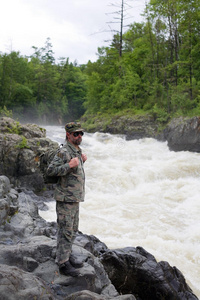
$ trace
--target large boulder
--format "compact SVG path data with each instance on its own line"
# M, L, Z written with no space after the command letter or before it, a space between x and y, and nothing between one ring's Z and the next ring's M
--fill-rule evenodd
M169 149L175 151L183 151L200 152L200 117L197 116L192 118L181 117L172 119L172 120L166 127L163 132L161 136L160 136L162 140L167 140Z
M132 293L139 299L158 300L162 299L165 300L198 300L198 299L187 284L182 273L175 267L171 267L167 262L157 262L154 256L141 247L134 248L129 246L128 248L113 250L107 250L101 257L101 261L111 281L114 285L119 293L122 294Z
M14 185L25 187L35 190L42 190L44 187L44 180L43 175L40 169L40 159L41 155L49 149L58 149L58 144L52 141L46 137L46 130L42 128L37 125L31 124L22 125L10 118L2 117L0 120L0 175L6 175Z
M45 204L41 205L40 197L38 196L32 197L32 194L25 190L20 192L14 192L12 188L4 199L0 199L0 202L3 200L7 203L6 209L4 212L5 216L3 221L0 227L0 239L1 243L6 245L11 244L19 243L19 241L26 241L35 236L42 236L42 235L53 238L55 239L56 233L56 222L47 222L39 216L38 211L38 205L42 209L46 209ZM11 208L13 205L13 195L17 195L14 199L15 209L14 214ZM11 194L12 198L9 198ZM2 176L0 176L1 181Z
M55 298L51 290L46 283L39 278L30 273L22 271L22 270L16 267L10 266L4 264L0 264L0 294L1 300L20 300L24 299L29 300L35 299L48 300L54 300Z
M1 117L0 120L0 132L3 133L7 133L21 135L28 139L36 137L39 138L45 137L46 135L46 131L45 129L38 126L39 125L31 124L21 124L17 121L13 120L12 118L6 117Z

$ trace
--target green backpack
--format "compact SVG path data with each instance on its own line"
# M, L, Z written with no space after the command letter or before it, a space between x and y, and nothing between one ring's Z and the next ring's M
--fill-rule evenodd
M56 154L60 151L60 149L63 145L62 143L58 148L50 149L49 149L45 152L40 155L40 170L43 176L44 182L44 183L48 184L56 184L58 180L59 177L57 176L48 176L46 171L49 165L53 159Z

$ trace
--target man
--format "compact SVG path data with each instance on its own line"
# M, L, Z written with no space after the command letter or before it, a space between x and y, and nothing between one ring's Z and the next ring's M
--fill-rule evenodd
M82 141L82 137L84 133L80 123L70 122L65 125L66 135L66 143L57 153L47 169L47 175L52 176L59 176L54 195L56 202L56 207L58 228L56 260L59 266L60 272L65 275L78 276L79 274L75 264L70 260L70 256L75 235L78 230L79 216L79 202L84 201L85 189L85 177L83 164L87 159L86 155L81 153L82 151L79 146Z

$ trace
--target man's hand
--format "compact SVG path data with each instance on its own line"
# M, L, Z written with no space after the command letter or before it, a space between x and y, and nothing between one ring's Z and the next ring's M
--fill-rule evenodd
M69 163L70 168L73 168L78 166L79 165L79 161L78 157L74 157L76 158L72 158Z
M87 158L86 154L82 154L82 156L83 164L87 159Z

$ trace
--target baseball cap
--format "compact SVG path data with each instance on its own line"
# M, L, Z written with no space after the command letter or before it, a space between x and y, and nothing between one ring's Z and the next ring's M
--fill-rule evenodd
M81 124L76 122L70 122L66 124L65 127L66 132L73 133L71 132L85 131L83 130L85 129L81 128Z

